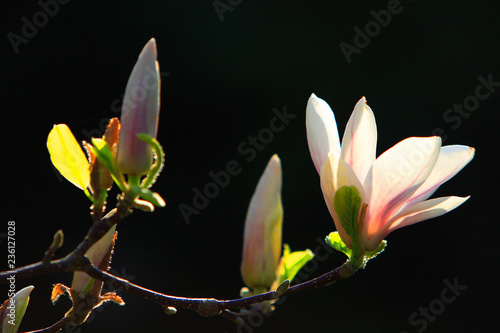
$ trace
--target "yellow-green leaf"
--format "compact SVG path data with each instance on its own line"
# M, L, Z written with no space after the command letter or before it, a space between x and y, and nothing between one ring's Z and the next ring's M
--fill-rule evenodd
M304 265L311 260L315 256L311 250L307 249L303 251L299 251L291 252L290 248L288 244L284 244L284 248L283 255L280 261L277 274L277 279L273 285L272 289L274 289L285 280L292 281L295 276Z
M47 141L47 147L49 151L51 160L56 169L69 181L79 188L85 190L89 186L90 178L89 163L81 147L66 124L58 124L53 127L48 136Z

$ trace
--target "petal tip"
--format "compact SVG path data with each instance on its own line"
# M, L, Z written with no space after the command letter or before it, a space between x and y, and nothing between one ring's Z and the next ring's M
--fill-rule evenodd
M140 54L139 57L140 58L144 57L145 55L152 56L156 61L157 55L157 51L156 42L155 38L151 38L146 44Z

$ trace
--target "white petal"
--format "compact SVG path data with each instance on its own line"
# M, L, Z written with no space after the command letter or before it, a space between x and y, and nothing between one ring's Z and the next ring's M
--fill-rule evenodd
M241 265L241 271L243 279L246 285L250 287L254 287L271 286L276 276L276 270L279 263L282 246L282 231L283 209L281 199L282 173L280 158L275 154L270 159L259 181L252 197L250 203L246 218L244 232L243 257Z
M308 143L311 156L314 164L319 175L322 166L326 160L327 156L330 151L340 154L340 141L337 126L333 112L326 102L312 94L308 101L306 112L306 126Z
M281 199L282 173L281 162L278 155L274 154L270 159L257 185L254 193L251 199L246 218L245 231L245 236L250 232L254 224L265 224L266 221L274 219L273 213L277 210L281 210Z
M346 234L341 225L334 207L334 197L337 190L343 186L350 186L354 185L360 193L362 202L366 202L366 196L365 191L361 183L352 169L352 168L335 153L331 151L321 170L320 176L321 188L327 205L331 215L334 220L336 228L345 244L351 247L351 242L350 237Z
M442 184L450 179L454 176L471 161L474 156L475 152L474 148L460 145L451 145L442 147L437 161L429 177L422 185L412 196L412 198L408 205L412 205L425 200L431 196Z
M368 197L367 220L367 232L369 237L382 228L383 225L399 211L412 195L424 182L429 176L438 158L441 144L441 139L438 137L429 137L425 138L413 137L401 141L378 157L369 171L364 184Z
M470 196L464 197L448 196L450 197L444 197L436 198L421 202L403 210L394 217L388 224L386 235L394 230L433 218L446 214L459 206L469 199Z
M421 202L408 208L403 210L399 213L381 229L369 239L365 246L366 250L374 250L386 236L394 230L420 222L443 215L456 208L466 201L470 197L457 197L452 196L446 197L437 198Z
M25 314L30 298L30 293L35 288L31 285L20 290L9 300L5 302L5 313L2 309L2 313L0 316L3 322L0 322L0 332L7 333L14 333L18 332L18 329Z
M366 103L366 99L363 97L357 103L347 125L342 139L341 158L349 164L353 169L361 182L364 182L367 173L375 160L376 154L377 131L374 114L371 109Z

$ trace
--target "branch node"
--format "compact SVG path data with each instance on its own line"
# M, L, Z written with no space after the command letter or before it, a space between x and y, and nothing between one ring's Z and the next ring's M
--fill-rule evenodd
M198 309L197 312L202 315L205 316L210 316L217 315L221 313L221 311L219 308L219 301L213 298L209 298L205 299L201 299L198 305Z
M42 264L45 264L49 262L53 257L56 251L63 245L64 239L64 235L62 230L58 230L53 236L53 240L49 248L45 251L44 256L42 260Z
M276 298L280 298L283 294L285 294L288 289L290 285L290 281L287 279L288 280L284 280L277 288L275 294Z

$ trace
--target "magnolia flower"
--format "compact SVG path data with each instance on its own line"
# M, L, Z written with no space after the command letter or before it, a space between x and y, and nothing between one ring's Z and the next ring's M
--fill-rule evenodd
M147 173L152 165L153 157L153 152L151 146L147 143L137 138L137 134L145 133L150 135L151 137L156 138L157 134L160 99L160 87L159 66L157 60L156 42L153 37L145 46L139 56L130 76L126 87L122 109L120 138L118 146L117 164L122 173L133 175L143 175Z
M437 137L411 137L401 141L376 158L376 147L377 133L374 115L364 97L357 103L346 127L341 145L334 115L328 104L323 100L312 94L308 102L306 113L307 138L312 159L320 176L321 188L327 205L342 240L350 249L353 243L340 223L338 214L334 207L334 198L337 190L344 186L355 186L360 193L362 204L367 206L362 221L358 216L359 241L361 248L366 251L374 251L385 237L394 230L445 214L464 203L469 197L449 196L427 200L437 189L442 184L451 178L470 162L475 152L473 148L460 145L441 146L441 139Z
M276 274L280 258L282 243L282 231L283 209L281 199L281 192L282 178L281 163L278 155L273 155L267 165L265 170L258 183L254 193L251 199L245 222L243 252L243 257L241 265L241 272L244 283L249 287L254 289L261 288L267 289L272 285L276 278Z
M30 294L34 287L32 286L28 286L18 291L12 298L7 300L0 308L0 332L7 333L14 333L18 332L19 327L27 308L30 298Z

